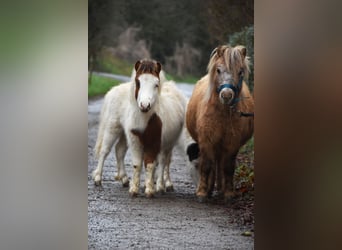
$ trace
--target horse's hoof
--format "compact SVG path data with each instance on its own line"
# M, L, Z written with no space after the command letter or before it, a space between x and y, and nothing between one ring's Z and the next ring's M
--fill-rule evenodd
M127 179L127 181L122 183L122 186L126 188L127 187L129 187L129 181Z
M156 193L159 194L165 194L165 190L163 189L157 189Z
M167 186L166 188L166 192L174 192L174 188L171 184L171 186Z
M208 197L206 196L197 196L197 199L199 203L206 203L208 199Z
M98 175L97 174L94 178L94 182L96 186L100 186L102 184L101 181L101 177Z
M129 192L130 197L133 198L137 197L138 195L138 193L136 192Z
M154 197L154 193L150 192L145 192L146 199L147 198L149 198L150 199Z
M114 176L114 178L116 181L120 181L121 179L122 178L118 175Z

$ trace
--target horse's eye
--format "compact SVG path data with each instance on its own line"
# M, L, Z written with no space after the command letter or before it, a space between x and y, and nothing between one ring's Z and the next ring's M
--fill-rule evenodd
M218 67L217 69L217 73L220 74L221 72L221 71Z
M158 88L159 86L159 84L155 84L155 88Z

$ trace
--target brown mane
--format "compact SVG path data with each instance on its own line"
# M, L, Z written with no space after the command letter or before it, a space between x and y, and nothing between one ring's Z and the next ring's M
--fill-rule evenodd
M161 70L161 65L160 63L153 60L143 59L141 60L136 62L135 66L136 74L136 78L140 76L139 75L147 73L151 74L159 78L159 74Z

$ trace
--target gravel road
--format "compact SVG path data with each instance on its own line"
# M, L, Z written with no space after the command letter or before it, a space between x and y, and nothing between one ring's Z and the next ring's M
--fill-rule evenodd
M96 162L93 151L97 134L99 113L103 102L103 98L98 98L89 101L88 106L88 249L224 249L253 249L254 241L253 235L248 237L242 235L246 230L252 230L250 226L241 224L235 220L239 212L230 205L224 205L214 200L204 204L196 202L195 189L185 163L184 157L179 148L174 149L170 172L175 191L157 196L152 199L146 199L142 193L136 198L130 198L127 188L122 187L121 182L115 181L113 176L116 172L116 163L113 151L108 157L104 165L102 186L95 186L91 177L91 173L96 166ZM193 85L179 84L179 88L189 97L191 93ZM128 177L132 176L132 170L130 166L130 155L129 150L125 160ZM145 173L142 173L142 184Z

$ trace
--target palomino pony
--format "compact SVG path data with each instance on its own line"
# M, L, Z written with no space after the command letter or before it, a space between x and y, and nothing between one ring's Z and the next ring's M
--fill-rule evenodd
M219 195L223 195L225 202L230 201L234 195L233 178L235 167L235 162L236 156L240 148L252 136L253 132L254 101L246 84L243 79L248 77L249 67L248 57L246 57L246 48L242 46L231 47L224 45L216 48L212 51L208 67L208 74L198 81L195 87L187 108L186 117L186 125L192 138L198 143L199 153L199 167L200 177L196 192L199 201L205 201L213 192L216 176L216 184Z
M133 176L129 191L131 196L136 196L139 191L141 170L143 162L145 166L145 196L152 197L154 193L154 174L156 165L158 164L157 175L157 183L156 192L163 192L172 189L172 183L169 176L169 172L168 168L170 163L172 150L182 130L184 121L186 101L184 96L177 88L173 82L167 82L161 79L161 63L150 60L141 60L136 62L134 73L130 82L114 87L106 94L104 104L101 112L98 136L95 148L96 154L99 160L97 167L93 172L93 177L96 184L100 184L102 177L102 170L104 162L114 143L117 141L115 150L118 168L118 174L115 178L121 180L125 187L129 184L123 161L128 147L130 148L132 156ZM164 171L165 165L167 168L164 175Z

